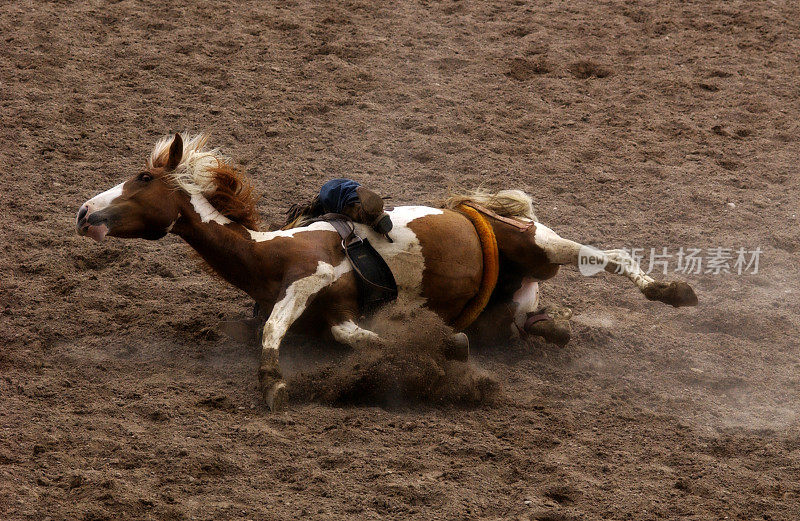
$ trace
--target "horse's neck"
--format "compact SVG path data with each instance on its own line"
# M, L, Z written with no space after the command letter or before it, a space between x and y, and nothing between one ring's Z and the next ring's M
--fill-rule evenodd
M282 274L276 273L272 276L267 266L257 258L252 246L251 231L223 216L203 198L207 206L194 200L183 210L181 216L174 226L172 231L184 239L205 261L215 272L232 284L250 294L264 292L258 287L253 284L266 284L272 279L281 280ZM262 249L260 254L269 253Z

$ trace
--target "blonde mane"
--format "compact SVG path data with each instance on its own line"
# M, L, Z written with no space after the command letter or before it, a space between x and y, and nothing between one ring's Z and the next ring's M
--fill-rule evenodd
M191 195L197 194L206 197L211 204L226 217L251 229L258 230L259 216L255 206L256 200L251 186L241 173L232 166L230 160L221 154L218 149L205 149L209 137L204 134L190 135L182 132L183 153L179 164L169 175L172 182L179 188ZM174 136L165 136L156 143L147 162L147 167L152 169L166 166Z

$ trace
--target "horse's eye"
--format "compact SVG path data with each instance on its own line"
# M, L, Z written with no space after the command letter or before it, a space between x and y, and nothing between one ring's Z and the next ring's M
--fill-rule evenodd
M150 182L153 178L151 174L144 172L146 173L142 173L138 176L138 180L145 183Z

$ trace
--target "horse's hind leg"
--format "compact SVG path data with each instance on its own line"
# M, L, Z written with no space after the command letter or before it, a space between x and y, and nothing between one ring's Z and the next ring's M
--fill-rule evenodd
M602 252L608 261L606 271L623 274L635 283L646 297L650 300L659 301L669 304L675 307L688 306L693 306L697 304L698 300L694 291L687 283L680 281L675 281L667 283L654 280L643 272L637 262L632 259L629 253L624 250L608 250Z
M557 306L551 306L541 307L540 300L538 281L530 277L524 277L521 282L521 287L512 295L513 322L512 326L515 333L527 340L530 335L542 337L548 342L563 346L569 342L571 335L570 319L573 312L568 308Z
M697 305L697 297L692 288L685 282L675 281L667 283L656 281L644 273L639 266L625 250L611 250L601 251L561 237L553 231L540 223L535 223L535 244L545 252L548 261L554 264L565 265L584 265L602 267L606 272L623 275L633 282L648 299L664 302L675 307Z

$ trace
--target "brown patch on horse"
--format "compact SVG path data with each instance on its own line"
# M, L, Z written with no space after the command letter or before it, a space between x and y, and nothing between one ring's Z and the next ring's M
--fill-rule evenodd
M409 222L407 226L416 235L419 240L425 262L422 277L422 294L427 300L426 306L441 316L446 323L451 324L473 297L478 293L483 276L482 251L480 241L474 226L465 215L454 211L445 210L443 214L428 215Z
M257 230L260 221L260 217L256 209L256 198L253 193L253 187L235 168L221 161L217 167L208 169L214 175L213 182L215 186L215 190L206 196L209 202L221 213L228 218L250 229Z

